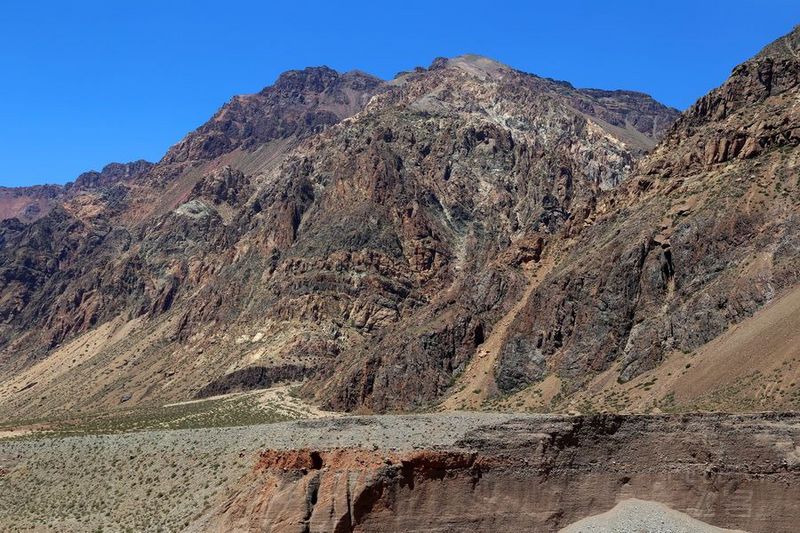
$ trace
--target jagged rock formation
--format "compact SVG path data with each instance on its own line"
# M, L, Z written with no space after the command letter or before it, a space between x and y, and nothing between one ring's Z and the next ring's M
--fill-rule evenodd
M289 72L259 94L234 98L207 123L170 150L158 164L114 168L82 179L37 219L3 221L0 238L0 409L22 414L114 406L123 395L131 404L187 398L264 386L283 379L307 377L303 394L332 408L381 410L433 404L460 385L459 377L498 322L506 333L491 363L499 393L517 393L557 379L560 399L568 398L605 371L623 383L656 368L676 350L693 351L797 283L798 234L796 32L736 69L730 80L686 111L668 131L678 113L637 92L576 89L569 84L532 76L478 56L441 59L385 83L362 73L339 74L325 67ZM562 408L557 401L539 408Z
M94 171L86 172L78 176L75 181L65 186L65 190L78 189L88 189L102 187L116 182L134 179L147 173L153 169L154 164L143 160L126 163L112 163L107 165L99 172Z
M108 188L113 184L121 181L134 179L143 175L152 170L153 164L143 160L123 164L113 163L106 165L100 172L94 171L86 172L77 177L75 181L62 186L56 185L42 185L14 188L0 187L0 221L15 218L24 223L30 223L47 215L50 211L76 195L93 189Z
M283 73L273 85L256 94L235 97L215 114L212 119L169 150L161 163L176 163L188 161L211 160L238 150L263 149L263 145L291 138L299 138L318 133L361 110L372 95L380 91L384 83L375 77L359 72L339 73L327 67L319 67Z

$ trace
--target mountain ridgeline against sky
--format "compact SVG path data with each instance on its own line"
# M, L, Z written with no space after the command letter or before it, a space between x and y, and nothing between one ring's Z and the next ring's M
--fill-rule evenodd
M384 81L360 72L340 74L324 66L288 72L258 94L234 97L206 123L170 149L159 163L112 164L66 185L0 190L0 413L30 416L112 408L121 404L156 404L266 387L278 382L304 380L301 395L331 409L379 411L441 405L445 408L521 405L539 410L602 408L623 410L787 407L792 394L761 398L729 386L752 374L752 367L730 368L700 392L691 386L703 361L666 372L740 322L759 329L758 310L797 287L800 250L798 161L800 64L797 30L733 70L730 79L681 114L638 92L585 89L524 73L478 55L444 59ZM613 388L652 376L674 384L672 396L653 391L623 398ZM777 346L763 373L793 354Z

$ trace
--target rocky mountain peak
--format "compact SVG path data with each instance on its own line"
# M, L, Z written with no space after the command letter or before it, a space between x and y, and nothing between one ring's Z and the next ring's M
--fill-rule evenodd
M544 129L554 125L551 119L553 114L574 115L576 111L581 120L590 119L597 127L596 131L604 131L625 144L627 148L638 154L651 149L679 114L677 110L664 106L647 95L632 91L607 91L596 89L577 89L569 83L541 77L514 69L492 59L476 55L464 55L451 58L436 58L428 69L419 68L409 72L403 72L390 82L387 92L375 101L375 109L388 105L404 107L431 114L467 113L483 120L497 121L520 134L526 135L537 129L536 123L541 122Z
M268 94L275 91L279 92L288 97L296 97L303 93L322 93L326 91L348 88L358 90L366 90L377 87L383 83L379 78L360 71L341 73L327 66L310 67L300 70L292 70L282 73L273 85L262 90L260 94Z
M72 184L68 184L68 187L81 188L89 188L101 186L121 180L130 179L143 175L153 168L154 163L143 160L138 160L127 163L111 163L105 166L100 172L94 171L85 172L78 176Z
M476 76L480 78L495 77L514 70L502 63L493 59L484 56L473 54L466 54L450 58L446 58L440 57L435 59L428 70L458 69Z
M273 347L274 355L243 355L230 338L209 352L220 365L212 374L192 375L193 394L221 393L246 381L335 376L327 402L347 409L368 402L375 408L435 398L451 378L450 371L463 365L520 283L518 266L540 258L545 242L591 211L601 190L616 186L630 173L638 146L633 135L656 142L634 125L666 115L663 108L643 111L612 94L595 96L524 73L478 55L441 60L388 85L362 72L339 73L325 66L284 73L274 85L255 94L235 97L203 125L170 150L147 178L129 186L82 195L55 216L45 216L31 226L7 228L0 259L16 266L5 275L14 297L0 301L0 317L9 320L0 331L8 340L35 315L52 317L42 332L44 351L115 316L141 317L150 325L174 315L176 328L167 340L178 354L216 328L256 336ZM420 390L398 388L409 365L420 368L425 377ZM33 241L51 246L36 253L37 272L31 274L18 254L34 253ZM344 368L343 351L350 361L377 358L377 366L362 376L358 367ZM375 391L348 397L346 390L374 382ZM83 181L103 181L98 172ZM222 368L236 368L231 376L222 375ZM453 310L439 320L441 308ZM97 290L98 274L106 285Z
M322 92L339 80L341 74L327 66L320 66L318 67L308 67L301 70L291 70L281 73L273 85L265 88L260 92L263 94L267 92L275 90L291 94L298 94L305 91Z
M687 169L700 169L737 159L750 159L765 151L785 146L797 146L800 142L800 128L796 127L799 111L797 104L800 87L800 56L797 52L800 41L800 28L795 28L792 32L767 46L757 55L734 68L729 78L720 86L699 99L676 121L662 144L642 166L646 173L667 176L682 172Z
M341 74L326 66L288 71L281 74L274 84L255 94L235 97L221 108L210 120L170 149L163 159L162 163L181 163L191 161L207 161L238 149L251 150L272 141L286 141L297 140L318 132L361 110L373 95L381 90L384 82L378 78L356 71Z

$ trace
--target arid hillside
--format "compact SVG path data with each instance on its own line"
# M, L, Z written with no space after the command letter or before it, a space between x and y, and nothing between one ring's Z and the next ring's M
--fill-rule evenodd
M798 391L794 373L800 360L800 348L792 322L796 310L768 311L751 319L765 305L795 308L800 259L800 59L797 54L800 31L796 30L735 69L728 81L684 112L658 146L638 163L632 177L616 190L603 197L596 211L586 220L573 219L576 236L565 240L561 259L528 298L508 334L495 367L498 387L505 393L524 393L517 399L528 402L538 395L538 406L557 405L605 373L605 382L623 385L647 373L663 382L680 378L681 383L695 382L699 387L689 393L686 386L658 387L659 395L649 395L652 405L638 404L635 409L648 409L662 403L672 408L675 399L683 409L700 407L735 411L798 408ZM742 344L706 345L740 322L743 330L764 332L757 351ZM632 388L622 386L614 401L599 401L604 408L623 408L635 405L627 400ZM775 328L779 316L784 316L783 328Z
M388 80L322 67L287 72L257 94L235 97L156 162L113 163L65 185L0 190L0 529L4 531L334 531L795 532L800 521L800 286L800 26L733 70L728 79L681 114L636 91L582 89L474 55L440 58Z

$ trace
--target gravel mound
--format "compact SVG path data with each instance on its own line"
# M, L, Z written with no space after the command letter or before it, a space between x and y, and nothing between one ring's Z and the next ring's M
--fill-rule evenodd
M688 515L674 510L658 502L629 499L619 503L612 509L604 513L583 519L561 530L561 533L715 533L739 531L719 528L695 519Z

